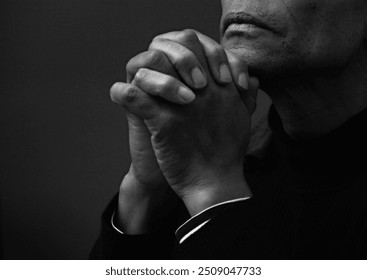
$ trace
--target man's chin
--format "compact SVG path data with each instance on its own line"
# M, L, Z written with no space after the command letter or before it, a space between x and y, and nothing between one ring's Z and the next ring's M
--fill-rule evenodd
M268 81L275 80L290 78L300 72L299 65L294 61L290 58L283 54L275 51L265 50L257 50L245 48L233 47L227 49L236 54L244 60L248 64L249 70L249 74Z

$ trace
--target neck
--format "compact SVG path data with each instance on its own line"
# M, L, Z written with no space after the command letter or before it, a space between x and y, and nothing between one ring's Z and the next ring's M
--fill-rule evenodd
M349 119L363 110L367 107L367 58L353 61L348 66L341 70L333 72L303 75L304 76L270 83L265 83L264 89L273 101L274 106L282 120L283 126L287 134L293 138L300 139L313 138L324 135L340 126Z

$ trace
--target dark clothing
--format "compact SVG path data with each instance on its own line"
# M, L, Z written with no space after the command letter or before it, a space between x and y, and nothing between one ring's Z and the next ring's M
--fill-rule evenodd
M171 224L161 228L161 232L145 236L127 236L114 232L110 224L112 209L117 205L112 203L104 216L104 224L101 235L92 253L92 258L161 259L175 258L180 259L367 259L367 134L365 130L367 122L367 111L362 112L328 135L316 139L304 141L294 141L283 130L280 118L272 106L269 115L269 122L272 133L272 139L265 157L260 159L250 155L246 158L245 174L254 194L253 198L240 202L224 209L199 230L179 245L174 239L174 228Z

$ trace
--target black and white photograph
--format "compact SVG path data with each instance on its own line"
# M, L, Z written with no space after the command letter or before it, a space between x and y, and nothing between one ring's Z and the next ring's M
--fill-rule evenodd
M367 0L112 0L108 1L88 0L8 0L2 2L2 69L0 187L0 255L3 260L128 260L279 260L364 261L367 257ZM261 267L253 267L255 275L260 276Z

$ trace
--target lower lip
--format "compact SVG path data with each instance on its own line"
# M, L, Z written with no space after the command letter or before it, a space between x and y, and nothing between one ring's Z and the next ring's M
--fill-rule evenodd
M233 24L229 25L225 32L226 36L239 36L252 37L256 37L260 35L265 32L269 32L269 30L263 28L258 26L258 25L244 23L242 24Z

